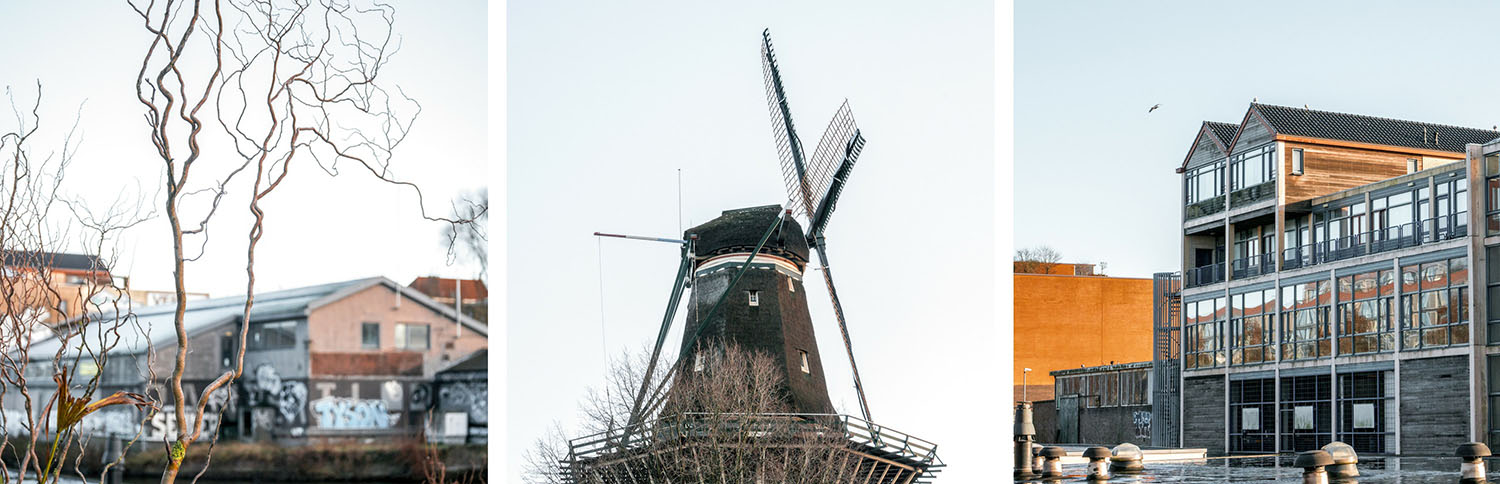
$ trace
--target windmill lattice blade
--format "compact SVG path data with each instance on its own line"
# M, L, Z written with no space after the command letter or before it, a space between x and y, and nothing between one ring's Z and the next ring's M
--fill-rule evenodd
M809 218L814 211L814 203L809 191L803 183L803 152L800 140L796 134L789 110L789 106L781 80L768 30L763 33L763 42L761 52L766 93L773 131L773 137L781 164L787 190L788 198L791 202L787 206Z
M847 177L863 148L864 142L846 99L832 118L817 147L805 168L802 184L813 204L809 216L809 233L820 233L832 212L842 187L842 179ZM836 184L837 177L841 183Z

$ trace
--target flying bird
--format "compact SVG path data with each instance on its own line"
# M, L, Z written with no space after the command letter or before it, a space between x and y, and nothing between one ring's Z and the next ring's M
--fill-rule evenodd
M1160 108L1161 104L1157 103L1148 109L1148 114Z

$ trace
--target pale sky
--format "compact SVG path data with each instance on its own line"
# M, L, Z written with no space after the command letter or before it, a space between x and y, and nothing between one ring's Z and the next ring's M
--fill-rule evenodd
M678 233L678 169L682 174L682 227L703 223L727 209L778 203L786 199L763 90L759 51L761 30L770 27L802 143L812 147L845 97L868 142L827 231L829 251L874 422L938 443L946 482L977 482L992 477L997 387L980 380L998 349L994 310L994 13L988 1L917 4L898 2L708 4L680 1L630 6L614 2L512 2L507 13L508 340L508 435L509 479L519 478L521 456L554 420L575 431L584 389L602 384L606 358L653 343L678 261L678 248L668 244L593 238L596 231L671 237ZM842 413L859 414L847 360L826 293L821 283L806 286L831 398ZM666 346L675 349L683 329L680 311Z
M59 146L80 104L84 102L80 129L84 139L64 191L103 204L123 192L133 200L141 186L149 199L162 179L163 166L152 149L132 83L151 37L124 1L92 2L87 9L70 2L0 2L0 18L9 19L0 31L0 45L8 46L0 67L0 86L11 86L18 103L30 108L38 79L43 83L42 129L34 142L38 147ZM295 174L262 205L267 212L266 233L257 250L257 290L269 290L381 275L405 284L417 276L476 277L479 266L468 262L447 265L440 224L419 219L416 197L347 167L335 179L314 168ZM395 0L397 32L403 47L381 74L423 105L409 139L395 151L394 174L423 186L428 211L447 216L450 199L486 186L486 4L478 1L432 3ZM206 257L187 266L188 290L222 296L244 294L244 251L248 217L242 199L227 199L211 228ZM164 215L126 233L115 247L119 262L113 272L130 276L135 289L171 289L171 243ZM15 126L8 101L0 98L0 128Z
M1069 262L1107 262L1109 275L1147 277L1156 272L1180 270L1180 166L1203 120L1239 123L1253 99L1266 103L1488 129L1500 122L1500 96L1495 96L1500 65L1491 61L1500 33L1485 23L1500 16L1500 5L1493 2L1271 1L1248 5L1218 2L1020 1L1015 5L1015 247L1051 245ZM1162 107L1148 116L1147 109L1158 102Z

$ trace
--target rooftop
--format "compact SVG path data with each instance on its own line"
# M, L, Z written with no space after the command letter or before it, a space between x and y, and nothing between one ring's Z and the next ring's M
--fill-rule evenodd
M1464 153L1466 143L1483 143L1500 137L1500 131L1488 130L1379 117L1264 104L1251 103L1251 111L1260 114L1277 134L1440 151Z

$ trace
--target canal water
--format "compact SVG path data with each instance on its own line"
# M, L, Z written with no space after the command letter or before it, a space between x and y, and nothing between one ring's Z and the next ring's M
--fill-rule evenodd
M1275 457L1227 458L1177 463L1147 463L1145 473L1138 475L1114 475L1109 483L1237 483L1241 482L1282 483L1301 483L1302 469L1291 466L1295 455ZM1459 480L1460 459L1456 457L1408 457L1396 458L1362 457L1358 465L1360 478L1336 482L1375 484L1398 483L1405 484L1456 484ZM1084 464L1064 465L1064 472L1069 475L1062 482L1084 481L1087 473ZM1495 471L1500 459L1486 459L1489 482L1500 482L1500 472Z

